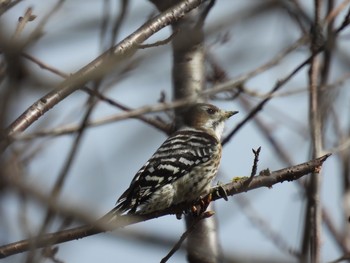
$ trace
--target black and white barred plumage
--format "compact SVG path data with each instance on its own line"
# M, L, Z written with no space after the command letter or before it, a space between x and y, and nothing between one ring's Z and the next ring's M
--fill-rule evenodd
M190 107L184 115L184 126L179 130L170 136L158 149L154 154L138 172L133 179L129 187L121 196L118 200L116 206L111 212L113 214L120 214L125 212L143 214L152 212L164 209L172 205L184 202L192 202L203 196L209 192L211 182L217 172L221 157L221 147L220 138L223 131L225 119L226 120L237 112L227 111L223 111L212 105L201 103Z

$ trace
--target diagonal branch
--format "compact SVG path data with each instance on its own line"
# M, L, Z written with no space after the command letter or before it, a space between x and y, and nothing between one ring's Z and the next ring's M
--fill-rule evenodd
M324 161L330 156L330 153L319 158L294 166L271 172L263 171L251 181L249 185L245 184L246 179L239 179L218 187L213 187L211 193L213 201L225 198L219 193L223 192L218 188L222 188L226 194L230 196L262 187L267 187L271 188L274 184L296 180L310 173L318 173L320 170ZM134 216L128 215L120 216L116 222L112 225L107 226L100 221L92 225L87 225L54 233L46 234L37 239L37 248L45 247L48 244L57 244L104 232L113 230L133 224L171 214L178 214L188 209L189 204L183 203L164 210L141 216ZM24 240L5 245L0 247L0 258L4 258L16 254L27 251L30 247L32 239ZM52 200L48 203L48 199L43 196L38 200L48 206L55 212L72 216L74 210L68 210L58 205L57 202ZM14 182L9 175L7 183L12 186L21 191L26 191L28 187L24 185L21 181ZM77 219L85 220L87 218L75 213Z
M26 129L49 110L65 98L89 81L100 78L109 72L124 61L136 53L138 45L163 28L177 21L187 13L201 4L205 0L184 0L168 9L146 23L133 33L123 40L117 45L108 50L65 80L55 89L41 98L32 105L7 128L7 135L10 136L16 133L24 131ZM7 141L1 148L5 148L12 142L8 140Z

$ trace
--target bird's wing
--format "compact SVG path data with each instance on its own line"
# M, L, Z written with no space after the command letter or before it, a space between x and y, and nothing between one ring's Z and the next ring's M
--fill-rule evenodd
M207 133L201 131L187 130L180 130L172 135L163 143L149 160L137 173L133 179L128 189L121 195L116 204L115 209L122 212L129 210L135 212L138 205L143 203L148 200L155 191L167 184L172 183L191 171L195 167L201 164L209 161L213 154L218 143L217 139Z

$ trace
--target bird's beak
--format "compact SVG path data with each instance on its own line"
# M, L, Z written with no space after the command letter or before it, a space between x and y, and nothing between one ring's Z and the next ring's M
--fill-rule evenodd
M238 113L238 111L225 111L224 116L225 119L227 119L234 115Z

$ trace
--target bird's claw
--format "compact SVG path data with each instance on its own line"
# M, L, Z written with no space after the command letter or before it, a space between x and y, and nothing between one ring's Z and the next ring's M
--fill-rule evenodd
M209 205L212 200L212 196L213 195L209 194L203 198L201 196L200 198L197 205L193 205L191 208L191 212L193 216L197 217L205 213ZM213 211L207 211L207 213L212 213L210 216L213 214Z

